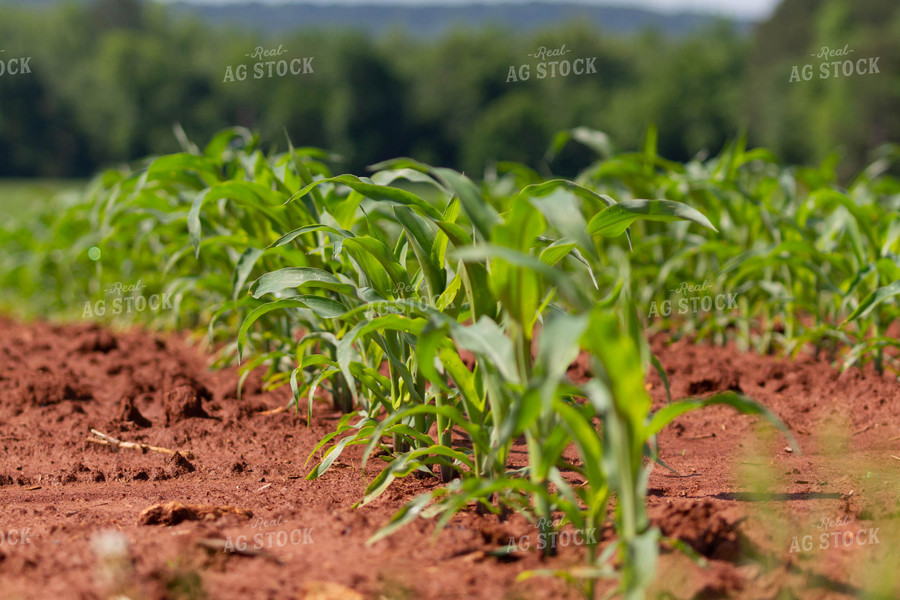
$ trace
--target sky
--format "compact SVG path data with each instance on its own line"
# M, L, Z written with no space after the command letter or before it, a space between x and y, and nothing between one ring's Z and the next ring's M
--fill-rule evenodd
M676 12L687 11L713 13L728 16L752 19L760 19L768 17L780 0L570 0L574 2L583 2L588 4L625 6L657 10L663 12ZM303 0L320 4L398 4L423 5L481 3L495 3L499 2L522 3L514 0L340 0L336 1L322 0ZM268 4L287 4L291 0L180 0L197 4L246 4L252 1Z

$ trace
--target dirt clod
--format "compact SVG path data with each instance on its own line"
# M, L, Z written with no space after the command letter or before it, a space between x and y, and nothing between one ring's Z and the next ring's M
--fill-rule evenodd
M89 401L93 399L92 393L71 370L65 368L55 372L42 371L39 377L26 381L20 389L20 399L26 404L40 406L46 406L58 404L65 401Z
M114 336L107 330L98 328L89 331L78 341L75 347L75 351L80 352L97 352L106 354L119 347Z
M135 405L133 398L125 398L120 402L119 420L126 423L132 423L136 426L142 428L147 428L152 427L152 422L143 415Z
M711 500L707 498L698 502L678 500L664 506L654 520L658 522L661 530L665 536L682 540L700 554L708 558L727 561L735 560L740 553L739 537L736 522L722 515L722 506L718 506Z
M249 519L253 516L251 512L231 506L195 505L188 505L175 500L165 504L158 504L147 507L140 514L138 518L138 525L162 525L169 526L176 525L184 521L213 521L230 514L245 519Z
M209 391L184 382L167 393L164 399L164 404L167 426L189 418L209 418L209 414L204 410L202 402L204 397L209 398Z
M180 452L174 454L167 462L167 474L172 478L180 476L187 473L192 473L196 471L195 466Z
M364 596L340 584L330 582L312 581L304 584L304 600L363 600Z

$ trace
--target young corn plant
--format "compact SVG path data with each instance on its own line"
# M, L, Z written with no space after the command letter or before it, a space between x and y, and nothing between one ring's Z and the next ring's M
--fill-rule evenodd
M520 509L549 524L552 511L565 507L571 521L581 528L602 525L610 493L616 494L619 510L618 525L625 541L618 556L626 565L621 586L637 597L649 581L658 536L650 530L643 515L642 460L653 435L675 416L713 401L686 403L648 423L649 401L644 390L642 358L636 341L630 370L634 384L625 393L613 383L594 380L582 389L567 380L565 372L580 350L603 355L603 343L612 337L608 319L616 320L608 306L599 305L591 312L592 299L564 272L553 266L576 247L577 242L545 245L537 255L532 254L548 226L530 199L535 190L523 193L503 216L480 204L477 215L468 214L479 242L448 222L437 223L453 239L454 250L446 255L489 274L487 289L501 310L495 319L484 313L472 322L470 305L465 322L430 307L420 307L417 318L364 323L361 328L394 327L416 338L415 367L432 384L424 402L395 405L380 422L370 414L352 426L346 417L339 430L322 441L321 448L343 433L357 430L334 443L310 476L319 477L346 445L366 443L367 458L385 436L407 435L420 443L406 451L395 443L389 465L373 480L360 504L371 502L395 479L436 465L455 470L461 479L436 492L414 499L372 541L382 538L418 516L441 516L440 526L471 501L488 510ZM708 225L700 213L667 201L636 201L619 205L610 199L607 211L591 220L589 231L598 236L619 236L639 218L673 221L684 217ZM529 448L527 468L510 471L507 464L513 441L524 434ZM453 448L442 435L448 427L458 427L467 436L468 447ZM576 442L584 458L584 468L565 463L561 452ZM582 497L561 473L565 471L580 473L590 482ZM595 564L596 548L590 548L591 570L580 572L591 581L600 573L612 573L608 564ZM740 398L717 399L752 413L765 410ZM437 429L439 440L432 439L427 430L409 426L422 416ZM628 412L626 398L632 391L645 399L636 411ZM608 446L607 470L616 469L613 477L598 465L604 443ZM620 392L621 405L609 405L610 387ZM546 316L534 356L535 326ZM461 177L455 182L462 193L474 193ZM475 366L467 366L460 351L472 352ZM591 398L591 410L584 411L577 397ZM603 436L596 429L593 418L605 422ZM604 355L619 361L623 351ZM561 181L550 186L578 188Z

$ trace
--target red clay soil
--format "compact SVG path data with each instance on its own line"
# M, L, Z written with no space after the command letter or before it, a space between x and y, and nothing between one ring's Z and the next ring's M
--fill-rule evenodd
M317 404L311 424L290 412L263 413L285 404L290 391L263 392L258 375L248 378L241 401L236 398L237 370L210 371L207 357L184 337L165 337L142 331L113 332L94 325L25 324L0 319L0 598L132 598L486 599L577 598L579 593L558 578L515 579L525 570L577 566L584 554L577 542L562 546L558 556L545 560L534 548L536 530L518 515L504 522L465 511L434 539L432 522L421 520L369 548L364 542L408 499L437 485L434 479L411 477L395 482L380 499L361 509L352 508L377 470L360 471L360 450L347 451L322 479L307 482L304 462L317 441L336 426L338 415ZM681 552L663 549L651 598L851 598L865 590L896 598L898 490L900 386L894 377L856 370L841 375L825 362L751 355L656 337L652 346L667 370L674 399L732 389L758 399L775 412L795 435L802 452L788 451L788 442L756 417L742 416L719 406L683 416L659 437L660 457L674 472L656 466L649 482L648 511L655 525L707 558L703 567ZM87 441L91 428L115 439L184 453L116 447ZM529 540L533 546L501 559L489 554L513 538ZM654 372L646 382L657 405L665 404L665 391Z

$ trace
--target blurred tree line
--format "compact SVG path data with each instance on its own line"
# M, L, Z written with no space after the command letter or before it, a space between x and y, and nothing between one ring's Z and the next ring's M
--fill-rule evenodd
M660 154L682 161L704 151L716 152L725 141L745 129L751 144L767 146L784 162L820 161L837 150L847 173L861 166L877 144L900 139L900 42L900 4L893 0L785 0L770 19L743 35L726 22L689 37L673 38L653 32L625 37L600 34L577 23L529 35L495 28L451 32L441 38L425 40L399 32L375 38L348 30L302 30L293 35L266 40L249 31L216 27L173 15L162 6L135 0L96 0L47 8L0 6L0 60L30 55L31 74L0 76L0 176L82 177L121 161L179 149L172 126L179 122L192 140L203 144L214 131L235 124L258 130L269 144L284 149L286 131L295 145L320 146L343 156L342 169L356 172L381 159L405 155L480 175L494 160L516 160L541 169L554 132L581 125L605 131L620 149L637 148L650 123L658 126ZM823 46L838 48L852 47L851 58L878 56L879 74L789 83L792 66L817 61L809 56ZM227 67L245 64L252 74L254 48L282 46L287 53L272 60L312 57L312 74L224 82ZM532 54L539 46L556 49L565 44L568 58L595 57L596 74L537 79ZM573 145L553 160L554 173L572 173L590 158ZM531 65L532 75L528 81L507 81L510 66Z

